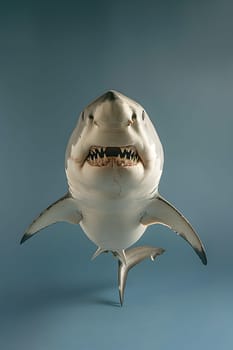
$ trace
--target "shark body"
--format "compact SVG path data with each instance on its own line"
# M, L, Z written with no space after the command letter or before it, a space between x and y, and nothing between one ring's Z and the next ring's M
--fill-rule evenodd
M164 161L162 145L155 129L148 115L141 105L118 92L111 90L106 93L87 106L80 115L78 122L68 142L65 159L65 168L68 185L68 193L45 210L36 218L26 231L20 243L31 237L40 230L55 222L64 221L75 224L80 224L83 230L90 240L94 242L98 248L93 258L104 252L112 252L119 260L118 274L120 302L123 303L125 285L128 271L138 263L148 257L153 259L164 252L163 248L146 247L148 246L129 248L139 240L149 225L160 224L167 226L184 238L193 248L204 264L208 263L202 242L190 224L176 208L160 196L158 188Z

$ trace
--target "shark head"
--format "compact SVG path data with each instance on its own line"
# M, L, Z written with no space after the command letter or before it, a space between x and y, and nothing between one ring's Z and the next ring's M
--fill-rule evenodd
M116 91L111 90L106 93L87 106L81 113L77 124L69 140L66 152L66 173L70 192L73 197L79 198L88 193L89 197L92 193L95 195L102 195L110 197L132 195L132 197L142 196L145 193L153 193L157 190L163 167L163 151L161 143L154 127L144 108L139 104L131 99Z

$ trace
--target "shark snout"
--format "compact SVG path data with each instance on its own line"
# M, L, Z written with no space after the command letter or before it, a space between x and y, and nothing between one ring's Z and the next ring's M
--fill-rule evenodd
M115 91L113 90L111 90L107 92L103 95L103 100L106 101L115 101L118 97L119 99L119 94Z
M103 95L99 100L95 106L95 108L91 116L92 121L94 125L103 128L120 129L128 127L133 124L136 118L133 109L127 102L122 94L115 92L117 91L110 90Z

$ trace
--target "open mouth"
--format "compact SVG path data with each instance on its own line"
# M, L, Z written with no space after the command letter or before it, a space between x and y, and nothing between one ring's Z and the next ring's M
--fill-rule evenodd
M140 160L140 158L135 147L134 146L116 147L108 147L96 146L92 146L89 151L87 158L87 162L92 166L105 167L112 167L113 165L121 167L126 167L133 166L137 165Z

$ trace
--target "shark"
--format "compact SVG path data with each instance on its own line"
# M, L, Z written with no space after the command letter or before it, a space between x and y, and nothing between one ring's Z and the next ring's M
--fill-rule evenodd
M137 102L114 90L109 90L91 103L81 112L76 126L69 139L65 155L65 170L68 186L67 193L43 211L29 226L21 239L21 244L49 225L62 221L81 226L88 238L96 245L97 249L92 258L96 258L100 253L109 252L118 260L118 284L120 304L123 305L125 288L129 270L146 258L154 259L164 253L164 249L150 246L132 246L139 240L149 226L157 224L165 225L185 240L195 251L204 265L208 264L204 247L198 235L185 217L159 193L159 184L163 169L164 157L163 148L155 128L145 109Z

